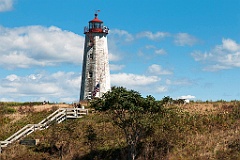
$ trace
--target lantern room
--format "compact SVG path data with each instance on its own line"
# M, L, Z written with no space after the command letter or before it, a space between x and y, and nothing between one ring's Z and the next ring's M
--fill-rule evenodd
M89 33L89 32L92 33L104 33L108 34L108 29L109 31L108 27L104 26L103 25L103 21L102 21L98 19L98 15L99 14L95 13L95 18L93 20L89 21L89 26L84 28L84 34Z

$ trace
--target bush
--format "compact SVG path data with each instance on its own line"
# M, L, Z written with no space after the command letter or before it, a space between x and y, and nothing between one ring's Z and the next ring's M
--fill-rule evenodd
M0 115L7 114L11 114L16 112L17 111L13 108L5 106L0 106Z

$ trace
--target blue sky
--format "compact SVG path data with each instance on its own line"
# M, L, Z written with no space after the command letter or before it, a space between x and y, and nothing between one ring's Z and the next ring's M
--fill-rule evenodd
M117 0L113 1L107 0L90 0L86 1L72 0L0 0L0 101L41 101L45 100L53 102L73 102L79 99L84 38L83 29L94 16L95 10L100 10L99 17L110 30L108 37L109 56L112 86L121 86L138 91L144 96L152 95L157 99L161 99L165 96L169 96L175 99L180 98L188 98L194 100L240 100L240 87L239 83L240 75L240 0L234 0L150 0Z

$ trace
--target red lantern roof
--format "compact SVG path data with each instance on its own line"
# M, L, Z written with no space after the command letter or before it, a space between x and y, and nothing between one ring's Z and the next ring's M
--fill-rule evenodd
M104 21L99 20L97 16L99 15L97 14L95 14L95 18L92 20L88 22L98 22L102 23Z

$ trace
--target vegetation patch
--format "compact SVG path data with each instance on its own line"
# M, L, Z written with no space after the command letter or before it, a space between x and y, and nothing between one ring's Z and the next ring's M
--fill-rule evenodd
M80 119L69 119L59 124L54 124L45 130L35 132L27 136L26 139L40 139L40 144L31 147L14 144L5 149L1 156L2 160L15 159L52 159L50 160L65 159L73 160L84 159L108 160L115 159L136 159L138 160L163 159L240 159L240 142L239 140L240 120L239 113L240 105L239 101L235 101L227 102L223 101L213 102L190 102L190 104L171 104L165 97L161 100L156 100L151 96L143 97L137 92L120 87L121 88L113 88L112 92L107 93L103 98L92 101L90 108L95 111L90 114ZM13 113L6 112L1 109L0 126L0 138L3 140L24 126L29 123L37 123L53 112L51 111L30 112L21 113L27 116L25 116L12 123L13 120L6 115L19 113L18 109ZM197 107L205 107L203 110Z

